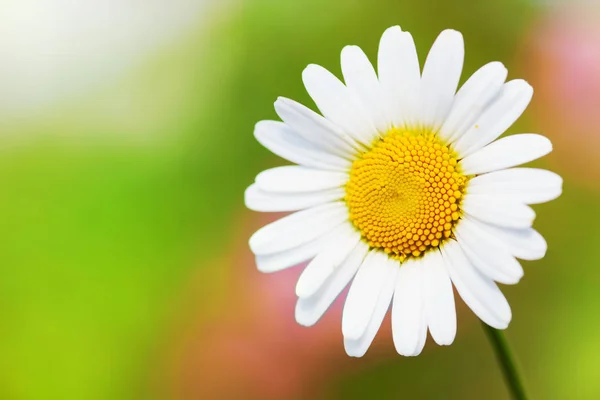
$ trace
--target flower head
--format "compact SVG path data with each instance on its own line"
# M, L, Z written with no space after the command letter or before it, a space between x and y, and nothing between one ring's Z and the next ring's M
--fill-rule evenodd
M297 211L258 230L249 241L260 271L275 272L310 260L297 282L296 322L308 326L315 324L347 285L351 285L343 309L342 330L347 354L361 357L369 348L391 304L393 339L398 353L408 356L419 355L429 332L438 345L451 345L456 335L456 313L452 285L477 316L490 326L504 330L511 320L511 308L495 282L515 285L524 273L517 259L534 260L544 257L547 245L542 236L531 227L536 214L528 205L552 200L561 194L562 178L546 170L513 167L536 159L552 151L550 140L536 134L518 134L495 140L525 111L534 91L523 79L506 82L507 70L500 62L492 62L477 70L456 93L465 55L462 34L453 30L443 31L432 46L421 73L412 35L392 26L383 34L379 49L377 74L361 48L347 45L340 55L345 84L319 65L309 65L303 72L304 85L323 116L291 100L279 97L274 106L283 122L261 121L256 125L255 136L259 142L274 153L298 165L278 167L261 172L245 194L246 205L253 210L266 212Z

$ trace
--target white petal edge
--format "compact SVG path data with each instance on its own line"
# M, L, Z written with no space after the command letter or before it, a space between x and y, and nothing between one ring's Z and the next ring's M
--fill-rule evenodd
M477 220L480 227L498 239L499 243L506 248L509 253L518 258L525 260L539 260L545 256L547 249L547 244L542 235L532 228L518 229L505 228L496 226Z
M445 264L453 283L462 299L473 312L484 322L490 326L499 329L504 329L509 325L512 315L510 307L506 299L495 283L490 279L481 274L470 262L465 255L456 241L450 239L441 249Z
M533 94L533 89L525 80L517 79L504 84L498 97L489 106L474 123L470 128L454 145L455 150L464 157L476 151L495 140L513 124L521 115L529 104Z
M425 312L425 308L423 290L423 263L421 259L410 259L402 264L397 276L392 309L392 328L393 340L396 350L400 355L407 356L416 356L421 352L425 342L427 331L427 322Z
M535 218L535 212L528 206L522 203L504 199L499 199L495 197L472 194L466 194L462 203L462 208L465 213L476 218L494 225L510 228L530 228Z
M252 184L245 192L245 203L246 207L254 211L263 212L280 212L301 210L342 199L345 195L345 190L341 188L328 189L312 192L290 193L281 193L267 192L260 189L257 184Z
M301 298L307 298L314 295L347 257L357 245L361 237L350 222L346 222L335 229L328 235L323 249L307 266L301 274L297 282L296 289L296 295Z
M422 74L420 88L421 106L420 115L421 125L437 130L442 126L452 107L462 70L464 58L464 44L462 34L457 31L449 29L441 32L435 41L426 59Z
M361 241L355 247L340 266L336 269L316 293L307 298L299 298L296 304L295 313L295 319L300 325L309 326L316 324L339 295L352 279L358 270L369 250L369 246Z
M284 193L312 192L317 191L342 187L349 179L349 174L340 172L317 169L300 166L282 166L262 171L256 177L255 182L261 190L269 192Z
M353 340L357 340L363 335L367 328L377 304L380 292L386 281L386 265L388 257L386 254L378 250L371 250L366 257L363 263L359 269L351 286L343 309L342 320L342 332L345 339Z
M454 233L462 250L476 268L482 273L495 281L505 284L517 284L524 274L523 269L519 263L506 249L498 240L479 227L477 220L464 216L454 229Z
M552 144L546 137L536 134L519 134L502 138L492 143L459 161L465 175L481 174L498 170L512 167L532 161L552 152Z
M394 126L399 127L409 124L414 124L418 118L417 107L420 81L420 66L413 38L409 32L403 32L399 26L394 26L387 29L381 37L378 53L378 74L387 107L391 113L390 118Z
M354 357L361 357L365 354L372 343L380 328L384 318L387 313L394 294L396 278L400 267L399 261L388 258L385 267L386 278L382 287L376 305L364 334L359 339L355 340L344 338L344 345L347 355Z
M425 311L427 322L432 337L438 345L448 345L452 344L455 338L457 329L456 311L452 284L447 271L441 254L437 249L426 254L423 258L422 266L423 270L423 275Z
M322 205L293 213L263 227L254 233L249 240L249 244L251 249L254 254L259 255L271 254L285 251L304 244L324 235L334 229L348 218L348 211L346 205L341 202L335 202Z
M513 168L489 173L475 177L469 181L467 191L472 194L479 194L509 199L528 204L534 204L543 203L555 199L561 195L563 180L558 174L544 169L528 168Z
M301 104L290 99L279 97L274 105L277 113L284 122L302 138L328 153L334 154L340 157L352 160L357 152L358 145L338 127L330 121Z
M453 106L438 134L446 142L451 143L458 139L471 127L475 125L475 121L479 118L484 110L494 99L498 94L504 83L508 72L502 63L498 62L490 62L479 69L465 82L456 95L454 101Z
M368 58L359 46L345 46L341 53L341 64L343 77L347 87L358 99L374 125L380 133L386 133L391 127L391 122L386 111L386 104L384 100L378 78L372 65Z
M370 145L372 141L377 135L377 130L355 95L336 77L330 72L324 68L314 64L310 64L304 70L302 74L303 81L307 91L316 104L323 116L340 127L347 134L359 142L365 145Z
M255 137L259 143L276 155L294 163L308 167L345 172L349 170L352 164L349 160L325 152L301 137L283 122L263 120L257 123L254 132Z
M262 255L258 255L255 257L257 268L261 273L271 273L280 271L297 265L311 259L317 255L324 247L325 240L326 236L323 236L293 248L281 252Z

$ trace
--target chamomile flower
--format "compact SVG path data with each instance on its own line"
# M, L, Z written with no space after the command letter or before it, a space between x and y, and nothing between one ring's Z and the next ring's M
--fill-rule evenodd
M322 115L290 99L280 98L274 104L281 121L261 121L255 127L255 137L265 148L297 165L278 167L261 172L245 194L246 207L259 212L294 212L258 230L248 241L260 272L275 272L309 261L297 282L295 318L300 325L310 326L316 323L346 286L351 285L342 312L342 331L347 354L360 357L368 350L390 306L394 345L399 354L413 357L422 351L428 331L439 346L453 343L457 326L453 284L464 301L479 318L494 328L505 329L511 320L511 308L496 283L517 284L524 272L517 259L536 260L546 255L546 241L531 227L536 214L528 205L552 200L561 194L562 178L546 170L514 167L546 155L553 149L549 140L537 134L519 134L497 139L524 112L534 92L529 84L519 79L506 82L507 70L500 62L492 62L477 70L456 93L463 65L464 49L462 34L453 30L444 30L434 42L421 72L412 36L395 26L384 32L379 45L377 72L360 48L349 45L342 50L341 61L344 83L319 65L309 65L302 74L304 84Z

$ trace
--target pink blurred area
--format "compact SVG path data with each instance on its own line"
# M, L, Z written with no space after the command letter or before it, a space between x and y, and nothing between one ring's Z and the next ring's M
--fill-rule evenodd
M371 363L394 355L389 316L365 359L348 363L343 347L341 324L342 305L347 291L342 294L318 323L310 328L299 326L294 319L294 310L296 299L294 288L304 264L274 274L263 274L257 271L254 265L254 258L247 245L247 239L253 231L282 215L254 216L246 219L243 229L237 231L228 256L216 261L220 266L232 270L225 284L227 295L213 316L199 324L193 322L204 317L185 316L183 320L192 321L192 325L183 329L184 334L176 342L174 362L175 391L181 399L205 398L256 398L271 399L309 397L321 392L324 382L352 369L361 368ZM201 271L199 281L207 277Z
M528 79L535 89L535 95L532 107L536 125L541 127L542 133L550 137L554 145L552 160L556 161L559 168L570 173L569 178L594 189L600 189L600 159L597 155L597 149L600 144L600 2L564 2L552 8L531 27L530 33L525 42L521 61L527 71Z

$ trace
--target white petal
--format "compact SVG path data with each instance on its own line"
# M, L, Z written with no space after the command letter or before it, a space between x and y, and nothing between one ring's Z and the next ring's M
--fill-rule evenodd
M519 134L502 138L466 157L460 161L463 172L467 175L480 174L498 170L508 168L532 161L545 155L552 151L552 145L550 141L543 136L535 134Z
M386 133L391 127L391 123L388 119L386 111L386 107L377 76L373 67L365 53L357 46L347 46L343 48L341 55L341 65L343 75L347 88L355 94L374 125L380 133Z
M269 192L290 193L307 192L311 192L342 187L349 180L349 175L346 173L316 169L300 166L282 166L263 171L256 176L256 183L261 190Z
M352 164L349 160L330 154L329 154L302 138L284 123L276 121L259 121L255 127L254 134L258 142L266 148L275 154L294 163L314 168L341 171L348 171Z
M442 345L450 345L454 340L457 328L456 317L456 312L452 284L447 272L444 262L440 252L436 250L428 253L423 257L423 261L421 266L423 269L424 297L426 318L431 335L437 344Z
M535 218L535 212L528 206L522 203L512 201L483 195L466 194L462 203L462 207L465 213L490 224L511 228L530 228Z
M526 108L532 98L533 90L531 86L526 82L522 80L514 80L507 83L503 86L499 95L494 101L472 125L468 131L454 144L455 150L464 157L476 151L495 140L513 124L520 116Z
M490 235L480 227L481 222L465 216L457 225L454 231L459 244L471 262L481 273L498 282L506 284L515 284L523 277L523 269L519 263L505 248L496 238Z
M279 97L275 104L275 110L282 120L300 136L309 142L329 153L352 160L357 151L358 145L337 126L323 117L301 104L290 99Z
M366 145L370 145L372 141L377 135L377 130L373 124L357 98L341 81L323 67L312 64L305 68L302 75L304 84L309 94L312 98L323 115L328 119L340 127L347 134L356 140Z
M394 345L398 353L404 356L415 356L421 353L427 332L426 325L425 305L423 297L423 265L421 259L408 259L401 267L398 273L394 295L392 311L392 329Z
M493 172L478 176L470 180L468 186L468 193L485 195L502 198L507 198L512 200L529 204L535 204L549 201L559 197L562 192L562 178L555 173L547 170L530 168L514 168Z
M408 32L402 32L398 25L385 30L380 42L378 56L378 75L387 105L387 108L392 110L391 116L393 125L400 127L408 123L414 123L418 117L417 110L418 96L420 81L420 66L413 38Z
M249 244L252 252L257 255L271 254L281 252L299 246L324 235L334 229L348 218L348 210L345 204L341 202L337 202L323 205L300 211L284 217L261 228L250 237Z
M447 118L438 134L443 139L450 143L458 139L471 127L475 125L476 121L481 115L484 110L498 94L506 78L508 71L501 62L492 62L483 66L471 76L459 90L455 97L453 106Z
M459 244L453 240L449 240L442 248L442 254L447 268L452 281L462 299L481 320L487 324L497 329L505 329L508 325L512 317L510 306L502 293L494 282L480 273L470 262L461 249Z
M423 316L421 319L421 324L419 336L419 341L415 350L414 356L415 356L419 355L422 351L425 345L427 338L427 333L428 329L427 320L425 312L425 310L423 310Z
M341 199L345 196L345 190L342 188L329 189L313 192L291 193L279 193L267 192L260 189L257 184L252 184L245 192L245 203L248 208L255 211L264 212L274 212L295 211L304 209Z
M366 352L372 343L378 331L389 308L392 298L394 294L396 278L398 272L400 268L400 264L396 260L388 259L385 265L386 273L386 278L381 289L376 305L364 334L358 340L354 340L344 337L344 346L346 351L349 356L358 357L362 357Z
M377 250L372 250L366 257L363 263L359 269L351 286L344 306L342 318L342 331L345 339L356 340L360 338L365 333L377 304L377 300L386 281L387 271L386 265L388 257L384 252Z
M545 256L547 249L547 244L542 235L532 228L520 229L503 228L478 221L480 227L498 239L499 243L504 246L509 253L518 258L526 260L538 260Z
M451 109L462 70L464 55L464 47L463 38L460 32L448 29L442 32L435 41L427 57L423 70L420 89L421 93L421 123L426 127L430 127L435 130L441 127Z
M341 225L329 234L323 249L307 266L299 277L296 287L296 296L303 298L307 298L315 294L352 251L360 240L360 235L349 221Z
M364 259L369 249L368 245L360 241L339 267L333 273L316 293L307 298L299 298L296 304L295 313L296 320L300 325L307 326L312 326L319 320L342 291L352 279L358 270Z
M320 237L311 241L293 248L277 253L255 256L257 268L260 272L267 273L277 272L297 265L314 257L324 248L325 241L325 237Z

